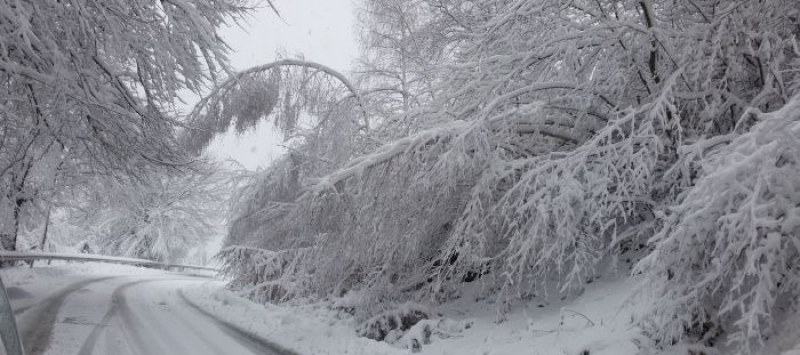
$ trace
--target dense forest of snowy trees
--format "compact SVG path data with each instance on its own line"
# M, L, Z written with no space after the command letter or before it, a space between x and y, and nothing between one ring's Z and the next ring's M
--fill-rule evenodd
M196 219L205 206L183 204L187 219L172 213L169 224L159 216L159 227L143 211L161 206L188 187L174 185L197 180L193 174L204 174L208 165L181 146L176 134L185 125L176 110L179 90L199 91L222 70L227 70L226 46L216 33L217 29L244 16L252 5L240 0L209 1L205 0L158 1L149 0L68 1L26 1L4 0L0 2L0 186L0 239L4 251L44 247L50 221L60 222L57 231L75 230L77 241L89 234L89 223L70 229L69 224L96 220L97 215L87 216L87 207L105 215L107 220L117 218L166 233L179 218L192 225L209 222ZM144 228L124 232L143 237ZM127 243L114 243L116 248L125 250ZM34 240L23 241L19 236L32 235ZM202 188L190 194L197 196L204 193ZM110 207L105 211L99 211L101 206ZM123 218L126 213L139 214Z
M642 294L657 305L637 320L656 345L686 342L704 345L731 344L743 352L756 351L783 319L775 314L798 309L800 247L798 208L800 69L800 4L793 1L641 0L508 1L378 0L361 2L362 56L353 76L358 95L336 87L323 101L307 72L290 77L274 71L238 81L239 91L212 94L215 105L201 108L194 120L220 122L215 113L247 106L235 101L255 96L246 86L258 81L272 104L257 115L234 115L240 128L280 107L275 125L286 134L290 153L239 191L223 256L234 287L260 301L345 299L362 319L408 301L439 302L457 297L465 283L480 282L487 295L498 298L501 311L533 294L572 295L588 282L614 269L640 279ZM279 77L315 94L304 102L275 82ZM310 66L311 76L331 76ZM287 120L287 108L302 110Z
M483 295L497 300L499 315L532 296L570 297L580 293L584 285L612 273L628 274L641 284L639 298L651 304L636 322L657 348L682 343L712 347L724 344L742 353L756 352L800 307L800 19L800 3L794 0L360 0L358 12L361 53L351 74L340 73L320 63L284 58L234 74L229 72L217 28L244 15L251 4L238 0L0 2L0 181L0 240L5 250L16 250L23 225L47 226L52 216L93 227L99 248L114 254L172 261L208 236L223 211L230 210L225 247L220 254L231 287L260 302L308 302L324 300L347 305L361 321L410 301L437 303L458 298L466 285L480 283ZM236 178L202 156L202 150L218 135L232 129L243 133L267 118L283 133L287 153L264 171ZM175 112L180 89L207 93L185 119ZM230 206L217 204L233 189Z

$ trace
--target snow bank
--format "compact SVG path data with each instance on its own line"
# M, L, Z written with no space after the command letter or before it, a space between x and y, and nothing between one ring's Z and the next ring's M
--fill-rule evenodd
M300 307L263 305L252 302L222 288L222 283L212 282L201 286L185 290L185 296L191 301L219 318L237 325L243 329L277 344L282 347L300 354L349 354L382 355L404 354L408 353L384 343L355 336L353 320L343 313L329 310L322 306L306 306Z
M420 320L393 341L393 345L357 336L358 327L352 316L344 312L331 310L327 305L321 304L311 306L263 305L252 302L222 288L220 283L212 283L186 290L187 298L222 319L240 325L245 329L289 349L305 355L328 354L406 354L417 351L421 354L482 355L551 354L634 355L649 347L648 341L634 325L635 314L641 310L627 303L635 285L632 280L611 280L603 282L596 281L588 286L582 295L571 301L548 302L534 298L511 310L502 322L497 322L497 304L467 296L434 309L431 318Z

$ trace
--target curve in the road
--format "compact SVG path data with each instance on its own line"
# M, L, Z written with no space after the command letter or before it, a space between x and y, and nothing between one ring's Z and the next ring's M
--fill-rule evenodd
M121 282L113 289L110 308L104 313L100 322L93 327L88 336L81 345L78 355L92 355L103 332L114 319L118 319L122 330L131 341L132 351L142 354L148 354L156 348L161 352L170 349L169 353L182 352L182 348L171 349L176 344L154 344L158 339L151 339L153 334L143 334L139 331L148 328L140 314L136 314L126 300L126 291L132 287L144 283L174 280L159 278ZM29 355L39 355L47 351L59 313L69 296L94 283L126 276L112 276L83 280L66 286L37 304L14 310L15 315L26 312L26 320L22 338ZM216 317L187 298L182 291L178 289L179 303L185 303L184 312L176 312L173 316L190 330L194 325L183 316L195 315L188 318L201 317L207 319L209 323L241 346L256 354L275 355L296 355L295 352L285 349L231 323ZM210 344L211 340L200 338L214 353L225 353L217 344ZM148 350L142 347L149 343ZM168 347L162 349L162 345Z
M68 296L93 283L99 282L114 278L118 276L109 276L89 279L73 283L61 289L53 295L34 305L19 308L14 310L15 316L31 309L37 310L28 323L28 327L22 331L22 336L23 344L29 355L36 355L44 353L48 346L52 332L59 310Z
M93 355L103 330L108 329L113 318L118 319L123 332L133 341L129 344L134 352L140 354L148 354L155 350L143 348L145 344L159 347L158 351L163 352L175 353L176 349L170 351L161 348L155 339L139 332L143 329L149 328L143 322L140 314L135 314L128 304L126 292L134 286L146 283L172 281L177 279L158 279L139 280L122 284L115 288L111 296L111 307L104 315L99 323L93 328L77 353L79 355ZM179 291L180 298L189 307L185 307L191 312L195 312L208 319L219 329L242 346L256 354L273 355L294 355L294 353L286 351L260 338L212 316L186 299L184 295ZM183 318L180 311L171 316L183 324L188 329L192 329L196 334L200 334L199 330L190 322ZM200 338L215 354L226 354L226 350L219 347L210 339ZM160 344L165 346L169 344Z
M148 350L141 347L146 343L146 338L136 329L143 329L147 327L142 325L128 305L125 293L131 287L145 283L159 282L179 280L184 280L185 276L181 278L172 278L166 279L162 278L139 280L122 284L116 287L112 293L111 298L111 306L97 325L92 330L87 338L81 346L78 355L91 355L103 330L108 327L112 318L118 316L121 322L122 327L126 334L134 340L131 345L136 348L135 351L142 354L146 354Z

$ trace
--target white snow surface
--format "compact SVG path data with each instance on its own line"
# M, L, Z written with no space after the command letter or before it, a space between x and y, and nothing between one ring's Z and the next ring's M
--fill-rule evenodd
M199 286L187 289L185 293L188 299L220 318L238 325L259 336L270 340L285 348L301 354L368 354L375 355L408 354L407 350L400 349L383 342L357 337L354 330L355 324L352 319L337 312L327 309L324 305L312 306L294 306L262 305L238 296L234 293L223 288L224 284L219 282L210 282Z
M47 354L52 355L72 354L89 355L113 354L118 355L185 354L256 354L279 355L269 343L254 340L199 311L181 297L181 290L186 286L207 283L209 279L183 274L125 266L89 263L36 268L18 267L0 271L7 287L27 355Z
M59 289L73 283L84 280L90 277L105 277L126 275L137 276L163 275L165 273L160 270L115 264L97 263L69 263L57 261L53 261L50 266L43 266L46 262L37 261L34 268L20 267L0 269L0 275L7 289L14 308L24 307L34 305L51 295L52 291ZM20 296L15 297L16 293Z
M623 277L596 280L587 286L580 296L562 301L535 297L510 309L506 315L499 317L498 306L490 299L482 299L479 281L458 300L432 308L437 317L419 323L392 344L372 340L357 336L355 319L347 313L332 310L329 303L306 305L265 305L254 303L224 288L224 281L198 278L157 270L118 265L87 263L1 269L0 273L9 291L14 309L31 308L18 315L21 333L42 316L40 308L62 289L73 287L58 310L48 348L29 350L30 354L140 354L144 353L183 354L245 354L254 352L252 345L230 334L189 305L194 304L215 318L294 353L307 355L338 354L390 355L411 353L410 345L414 338L421 340L421 354L466 355L566 354L619 355L655 354L647 339L636 326L634 320L648 302L633 302L636 280ZM130 311L128 317L108 316L110 309L120 305L114 294L124 294L123 302ZM800 347L791 348L797 342L783 337L777 349L789 349L784 355L800 354ZM687 348L676 346L663 354L686 354ZM423 343L423 329L426 325L431 330L430 343ZM76 288L75 284L98 278L108 278ZM132 344L131 338L141 341Z
M442 318L426 320L432 330L431 343L422 345L421 354L467 354L490 355L541 354L579 354L586 349L590 354L627 355L641 354L636 344L647 342L632 322L636 308L626 304L635 284L631 280L616 280L605 282L597 281L589 286L581 296L566 302L549 302L533 299L523 306L512 309L503 322L496 322L498 316L496 304L466 296L437 308ZM414 327L402 338L393 345L356 336L354 320L349 315L331 310L324 304L304 306L260 305L240 297L230 291L220 288L218 283L209 283L187 290L187 296L218 317L240 325L262 337L273 340L282 346L302 354L409 354L410 338L421 333L420 327Z

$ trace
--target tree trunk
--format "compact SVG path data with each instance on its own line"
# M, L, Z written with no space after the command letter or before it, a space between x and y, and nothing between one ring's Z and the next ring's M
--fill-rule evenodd
M19 217L22 204L24 204L25 200L17 198L14 203L13 207L11 225L11 230L0 235L0 246L2 246L3 250L10 251L16 251L16 247L19 228Z
M13 208L11 226L10 231L7 230L0 234L0 245L4 251L16 251L17 238L18 234L19 226L19 218L21 202L17 198L14 204L13 203ZM0 264L0 268L15 265L15 262L11 261L2 261Z
M24 194L24 190L25 182L30 171L30 165L25 164L21 175L12 175L11 180L11 191L6 196L11 202L12 211L11 215L10 230L8 225L5 225L0 236L0 246L7 251L17 251L17 243L20 221L20 217L23 205L28 201ZM0 267L15 265L14 262L0 262Z
M41 252L46 252L45 247L47 239L47 235L50 221L51 211L51 207L48 207L46 215L46 218L44 227L41 240L39 246L39 248ZM30 265L31 269L34 265L34 261L31 261Z

